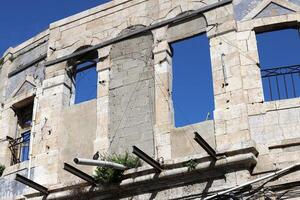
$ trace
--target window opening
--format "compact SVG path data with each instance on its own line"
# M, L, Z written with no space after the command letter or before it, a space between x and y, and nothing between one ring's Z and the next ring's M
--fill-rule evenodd
M173 67L173 84L172 95L174 107L175 122L175 126L178 127L187 125L213 118L214 100L213 87L211 65L210 56L209 41L206 35L202 34L188 39L173 43L172 45L173 53L172 63Z
M70 60L68 61L68 65L71 66L68 71L68 72L73 84L72 87L72 92L71 103L77 104L94 99L97 97L98 74L96 68L98 60L99 61L98 57L98 53L97 51L93 51L86 54ZM75 51L76 52L82 50L89 47L90 46L84 46Z
M257 44L260 60L260 62L262 81L265 101L269 101L293 98L300 97L300 58L299 54L300 50L300 42L299 31L298 29L290 28L291 29L286 29L269 32L266 32L257 34Z
M22 135L21 152L20 161L22 162L28 160L29 160L29 151L30 135L30 131L26 131L28 132L22 133Z
M96 64L97 63L88 61L79 64L76 66L75 81L74 85L75 87L75 104L77 104L94 99L97 97L97 83L98 77L96 69Z
M33 101L31 101L25 105L21 106L13 106L12 108L14 111L17 117L17 138L14 139L9 137L9 148L11 152L12 156L11 165L13 165L24 161L29 160L29 152L31 128L33 109Z

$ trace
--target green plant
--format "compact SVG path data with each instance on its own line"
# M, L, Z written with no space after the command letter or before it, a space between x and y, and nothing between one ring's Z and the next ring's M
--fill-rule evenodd
M187 167L188 167L188 171L192 171L196 169L197 164L199 164L194 160L193 159L189 160L188 162L186 162L184 166Z
M104 167L97 167L95 171L95 173L94 178L100 183L105 184L114 183L118 183L121 181L124 170L118 170L110 168ZM129 155L126 151L126 155L121 155L101 156L101 160L103 160L121 164L127 167L127 169L136 168L140 166L141 166L141 162L139 158Z
M0 165L0 177L2 176L4 169L5 171L5 166L1 164Z

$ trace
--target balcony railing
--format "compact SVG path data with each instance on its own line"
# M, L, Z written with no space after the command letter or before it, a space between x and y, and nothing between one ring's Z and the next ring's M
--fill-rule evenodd
M28 132L23 133L21 137L14 139L9 139L9 148L11 152L12 157L11 164L12 165L25 161L29 159L29 147L30 135L30 131L26 131Z
M265 101L280 100L282 99L295 98L300 96L300 65L290 65L292 66L288 66L266 69L262 69L261 72L264 90Z

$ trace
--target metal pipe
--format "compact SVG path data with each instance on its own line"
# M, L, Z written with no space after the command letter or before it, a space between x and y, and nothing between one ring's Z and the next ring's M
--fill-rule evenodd
M97 166L111 168L119 170L124 170L127 168L124 165L112 162L106 161L94 160L90 159L78 158L74 158L74 162L79 165L84 165Z
M224 82L224 86L227 86L228 85L227 80L227 73L224 59L225 55L226 54L222 53L221 58L222 67Z
M263 177L253 180L232 188L218 193L214 195L208 197L203 200L207 200L212 199L214 198L228 193L233 191L244 187L255 183L269 178L273 178L291 170L294 168L295 168L300 166L300 163L297 163L295 164L280 170L272 173Z
M32 159L33 155L32 157L33 140L35 133L35 129L36 115L38 104L38 98L35 94L33 105L33 111L32 122L31 126L32 128L30 134L29 149L29 153L28 170L28 174L27 176L29 180L31 177L31 171Z

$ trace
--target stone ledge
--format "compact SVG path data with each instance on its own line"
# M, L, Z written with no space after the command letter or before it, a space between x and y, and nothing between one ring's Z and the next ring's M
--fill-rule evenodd
M3 176L0 178L2 178L9 175L15 174L19 172L27 169L28 167L28 161L23 161L25 162L21 162L17 164L11 166L7 166L4 171Z

